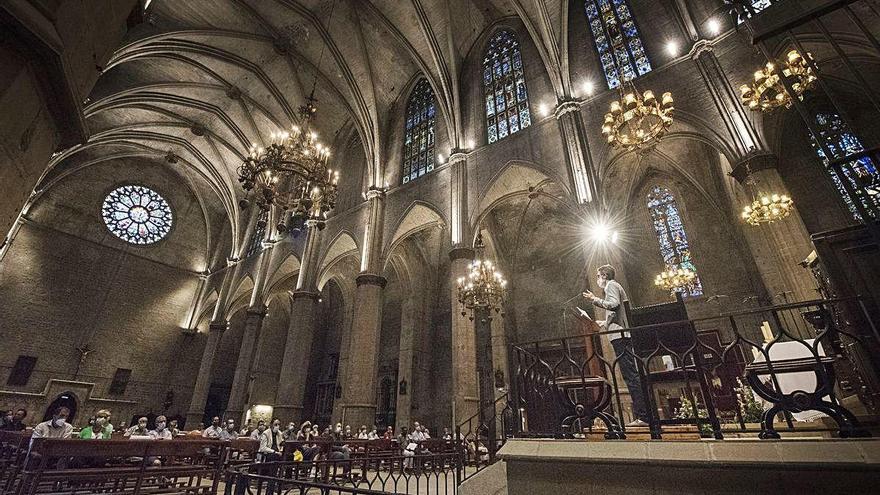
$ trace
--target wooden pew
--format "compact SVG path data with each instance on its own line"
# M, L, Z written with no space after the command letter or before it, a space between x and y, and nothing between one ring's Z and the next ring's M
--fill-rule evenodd
M18 476L27 454L31 431L25 431L18 432L10 431L0 431L0 493L5 494L13 485Z
M144 495L155 494L208 495L215 493L231 447L230 443L213 440L191 441L148 441L114 440L86 441L75 439L35 439L31 448L31 453L11 494L32 495L45 493L60 494L87 491L127 495Z

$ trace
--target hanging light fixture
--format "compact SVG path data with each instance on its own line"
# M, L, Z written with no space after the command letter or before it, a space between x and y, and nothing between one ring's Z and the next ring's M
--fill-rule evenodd
M656 276L655 281L655 285L662 289L673 293L678 291L687 290L694 286L697 276L696 272L686 267L671 265L667 265L666 269Z
M305 102L298 110L299 123L288 130L271 133L271 142L264 148L253 143L238 171L239 181L247 193L254 192L254 200L261 210L267 211L274 206L278 207L284 212L291 211L290 223L285 223L284 216L277 227L280 233L290 229L301 229L311 222L322 230L328 213L335 207L338 191L339 171L329 168L330 149L319 142L313 126L317 110L315 92L325 48L323 44L311 91ZM327 21L328 26L335 7L334 0ZM245 208L250 202L243 198L240 205Z
M476 257L468 266L467 276L459 277L457 282L458 288L458 299L462 309L462 317L467 314L468 309L471 313L471 320L476 309L484 308L497 313L501 312L506 292L507 282L491 260L485 259L482 235L479 234L475 245Z
M335 205L339 172L328 168L330 149L319 142L313 128L313 118L315 114L314 98L310 96L306 105L300 107L300 125L295 125L288 131L275 132L271 136L272 142L264 148L253 145L238 171L240 183L245 191L254 191L256 204L263 210L267 210L273 205L291 211L294 221L314 220L322 222Z
M658 101L652 90L647 90L640 94L632 82L628 81L620 85L620 99L611 102L609 112L605 114L602 131L608 143L614 148L629 151L641 149L656 144L670 128L673 122L674 101L670 92L664 93ZM623 87L628 84L630 91L625 93Z
M741 214L741 218L750 225L756 226L781 220L789 216L793 210L794 206L793 200L787 195L775 193L765 193L758 190L755 198L750 205L745 206ZM746 178L745 182L746 186L750 186L753 190L757 190L756 181L752 175L748 165L746 165Z
M752 85L745 84L740 87L742 103L751 110L765 112L769 112L780 107L789 108L793 101L782 83L780 75L777 69L777 64L782 66L782 75L790 80L793 91L798 99L802 99L805 92L813 88L815 84L816 77L810 65L812 58L808 52L805 57L795 50L790 50L787 55L786 60L779 64L768 62L765 66L754 73L754 81Z

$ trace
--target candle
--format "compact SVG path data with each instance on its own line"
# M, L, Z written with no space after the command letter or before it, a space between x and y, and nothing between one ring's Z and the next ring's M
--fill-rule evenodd
M774 335L772 330L768 322L764 321L762 324L761 328L764 339L765 344L773 340Z

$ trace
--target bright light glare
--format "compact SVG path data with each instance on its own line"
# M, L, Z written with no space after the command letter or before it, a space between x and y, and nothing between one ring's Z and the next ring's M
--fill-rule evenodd
M584 94L589 96L593 94L595 89L594 83L592 81L588 80L583 82L582 87Z
M591 240L596 243L609 243L616 244L619 238L619 233L606 223L601 222L597 222L590 227L589 234Z
M666 50L669 55L674 57L678 55L678 43L675 41L670 40L666 44Z
M720 22L715 18L713 18L708 21L707 26L709 34L713 36L717 35L720 31L721 27Z

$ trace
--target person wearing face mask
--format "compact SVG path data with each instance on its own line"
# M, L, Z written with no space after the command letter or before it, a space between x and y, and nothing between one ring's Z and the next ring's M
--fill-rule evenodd
M97 412L93 424L85 428L80 432L79 437L82 439L103 439L107 440L111 439L112 434L114 430L113 426L110 422L110 418L111 414L109 410L103 409Z
M369 434L366 425L362 425L359 430L357 437L358 440L368 440L369 438Z
M236 428L235 421L231 419L227 419L226 429L222 433L220 439L223 440L233 440L239 437Z
M67 422L70 412L67 407L61 406L54 411L52 419L38 424L34 429L32 435L31 439L44 438L66 439L71 437L73 430L73 426Z
M149 431L147 427L148 423L148 419L145 417L139 417L137 423L131 427L124 433L124 437L128 438L135 437L149 437L150 435Z
M258 423L257 429L253 430L250 435L250 438L254 440L260 440L262 434L266 431L267 427L266 422L261 419Z
M155 418L155 429L149 431L149 436L154 439L169 440L173 439L172 432L167 427L167 419L163 414Z
M281 429L281 421L278 419L274 419L271 424L271 428L265 429L261 434L259 438L260 442L259 452L263 462L277 461L281 460L281 451L284 441Z
M223 431L220 418L216 416L212 418L212 425L204 430L202 434L202 438L215 439L220 439Z
M291 440L295 440L297 435L297 430L295 422L289 422L286 430L282 434L284 440L287 441Z
M604 293L604 298L599 297L588 291L582 294L591 304L605 309L606 320L596 322L607 331L621 330L621 332L608 334L609 340L620 363L620 370L630 395L632 402L634 420L626 426L630 427L647 426L647 409L640 378L634 357L630 335L625 329L629 326L628 319L623 302L628 300L627 294L619 282L615 281L615 269L610 265L603 265L597 269L596 279L597 283Z
M177 419L173 419L169 421L169 425L168 427L172 435L172 438L177 436L180 435L180 431L178 427L178 421Z

